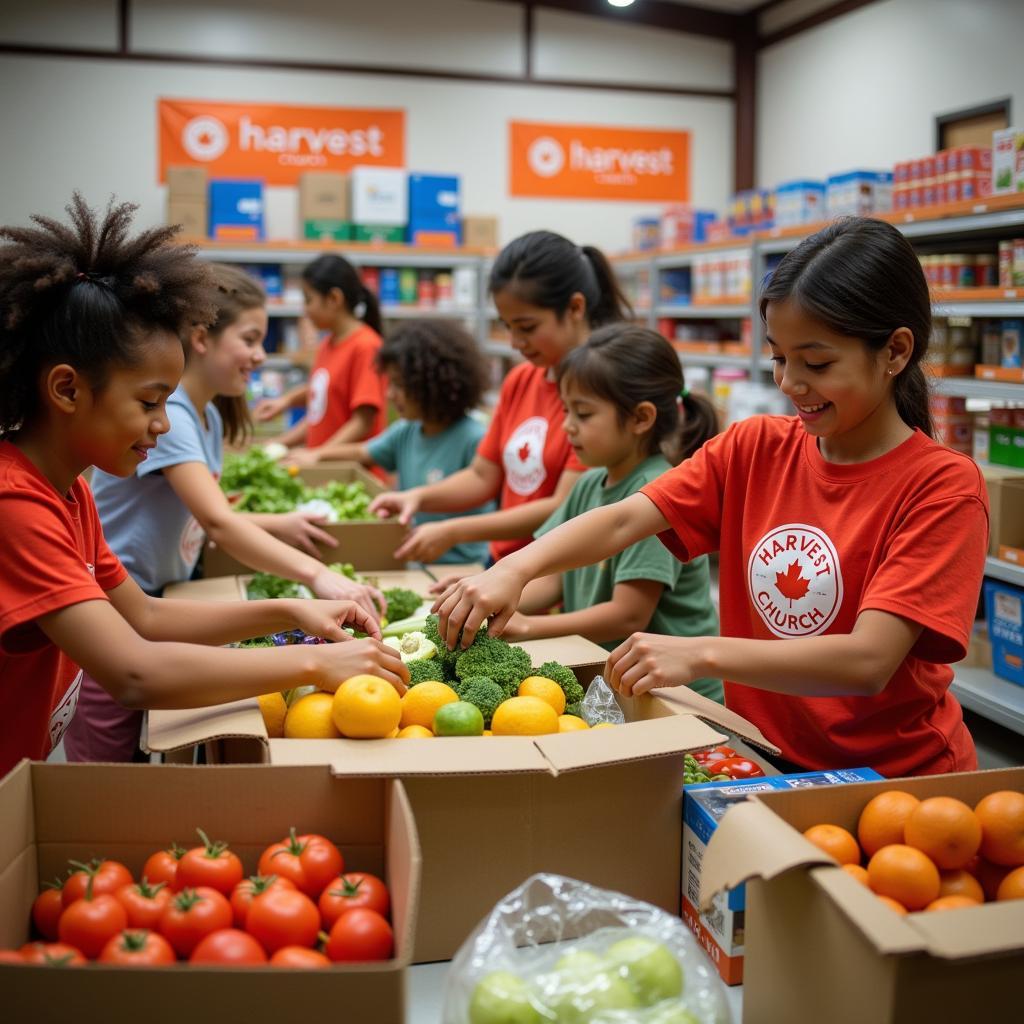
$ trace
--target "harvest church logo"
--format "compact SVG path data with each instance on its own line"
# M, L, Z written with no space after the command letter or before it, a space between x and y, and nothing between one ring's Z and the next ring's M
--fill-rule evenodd
M545 178L553 177L560 172L565 162L565 154L560 144L548 136L542 136L534 141L530 146L528 152L528 159L531 169L538 175Z
M769 531L753 548L748 561L748 588L751 600L768 629L777 637L786 638L814 636L824 632L835 620L842 602L843 586L838 555L829 537L818 529L802 524L788 524Z
M518 495L530 495L543 483L547 476L543 458L549 425L548 420L543 417L530 417L519 425L506 443L503 453L503 463L509 488Z
M200 116L191 119L185 126L182 132L182 144L187 153L195 160L206 162L217 159L225 152L229 143L228 131L220 120L211 116Z

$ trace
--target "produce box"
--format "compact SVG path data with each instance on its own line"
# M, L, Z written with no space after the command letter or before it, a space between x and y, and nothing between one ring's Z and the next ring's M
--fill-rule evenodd
M4 1000L4 1020L117 1024L145 1020L154 1024L179 1024L186 1001L203 1020L288 1020L298 1006L328 1020L343 1006L348 1019L401 1024L405 1019L405 971L410 961L420 884L420 853L414 820L401 783L363 778L339 779L323 768L278 768L251 766L214 769L177 766L47 764L24 761L0 782L0 947L14 947L27 940L31 906L42 882L64 871L69 858L85 861L96 855L115 855L137 876L149 854L170 844L194 839L197 825L217 837L229 837L248 874L254 873L261 850L296 827L332 838L353 867L379 874L389 884L396 949L394 960L369 964L337 965L321 971L286 971L275 968L220 969L185 966L150 969L93 965L56 971L0 962L0 987Z
M1024 686L1024 623L1022 613L1024 606L1024 589L1011 584L987 578L984 583L984 594L988 629L991 645L992 668L995 674L1011 682Z
M697 937L727 985L740 984L743 980L743 967L746 900L744 886L715 894L710 908L702 913L698 908L703 866L709 842L723 816L732 805L754 793L814 786L832 786L883 778L876 771L866 768L859 769L777 775L726 782L714 782L687 786L684 792L682 893L682 916Z
M1024 548L1024 476L1014 470L985 465L982 469L989 498L990 549L989 554L998 558L1000 546Z
M629 724L602 730L529 737L525 736L436 738L428 741L268 739L255 699L211 709L150 713L145 743L149 751L168 752L206 742L215 759L244 759L281 764L329 764L339 776L403 778L418 822L426 870L415 950L417 963L448 959L494 903L534 871L552 871L625 892L677 914L679 903L683 754L725 741L723 728L756 746L777 752L755 727L723 707L681 687L652 697L620 701ZM579 636L520 643L536 666L553 659L573 669L584 686L602 669L608 652Z
M955 797L973 806L983 795L1000 790L1024 790L1024 767L988 771L860 783L826 789L811 788L780 792L760 792L728 811L710 840L701 883L700 901L703 911L713 907L715 894L746 883L747 903L743 1024L890 1024L895 1021L1019 1020L1024 969L1024 901L1003 901L955 911L898 916L799 833L816 823L830 822L855 832L860 811L877 792L897 788L922 798L941 795Z

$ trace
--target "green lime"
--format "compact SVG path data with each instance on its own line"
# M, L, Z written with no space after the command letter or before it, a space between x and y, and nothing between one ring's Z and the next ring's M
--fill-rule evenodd
M438 737L455 736L482 736L484 728L484 721L481 711L473 704L466 701L454 701L439 707L433 719L433 731Z

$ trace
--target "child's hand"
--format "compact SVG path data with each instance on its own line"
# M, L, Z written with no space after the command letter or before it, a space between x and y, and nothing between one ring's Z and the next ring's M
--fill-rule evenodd
M340 642L349 642L353 639L341 626L348 626L375 639L381 638L378 617L370 612L361 604L351 600L312 600L296 599L287 601L294 628L299 629L309 635Z
M304 468L313 467L319 462L319 450L306 448L293 448L284 461L286 466L294 466L300 469Z
M357 675L367 674L377 676L389 682L400 695L405 694L410 676L407 668L396 650L383 644L379 639L366 638L337 644L325 644L309 648L310 652L323 667L323 674L317 682L320 688L333 693L345 680Z
M703 643L702 638L669 636L644 633L635 633L609 654L603 676L610 686L625 696L636 696L657 688L688 684L702 675L698 661L698 642Z
M385 492L375 497L369 506L369 512L380 518L397 518L402 525L408 525L419 508L420 500L419 490L414 488L407 491L391 492Z
M448 520L424 524L416 527L394 553L394 557L401 561L414 561L428 564L436 561L458 541Z
M320 528L318 524L326 523L325 517L317 513L302 511L278 514L268 529L275 537L290 545L306 552L316 558L320 557L316 544L320 544L328 548L338 547L338 540Z
M517 611L512 614L502 631L502 637L509 642L523 641L531 639L532 632L529 617Z
M462 578L453 584L434 604L431 610L439 615L438 631L450 649L454 649L462 632L462 647L469 647L484 619L488 619L488 634L501 636L510 618L517 610L526 581L508 567L508 563L504 560L482 574Z
M287 407L287 403L283 397L268 399L261 399L255 406L252 414L255 421L260 422L268 421L275 418L283 413Z
M440 580L433 583L428 589L428 594L433 595L443 595L449 588L460 580L474 574L469 572L464 573L456 573L446 576Z
M375 626L374 630L364 629L360 630L379 637L379 618L386 612L387 602L380 590L375 587L357 583L325 566L314 578L310 586L317 598L333 601L344 601L353 603L372 617Z

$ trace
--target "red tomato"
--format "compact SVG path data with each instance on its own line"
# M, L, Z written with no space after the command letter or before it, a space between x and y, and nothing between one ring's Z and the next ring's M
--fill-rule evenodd
M227 928L210 933L198 944L189 958L191 964L215 964L221 966L245 966L267 964L267 956L257 940L245 931L233 928Z
M59 922L58 931L60 941L75 947L87 958L94 959L99 956L109 939L127 927L127 915L121 903L109 893L94 895L88 894L64 909Z
M126 910L129 929L144 929L153 930L157 928L161 916L173 895L165 883L150 884L145 877L141 882L121 887L113 894Z
M176 963L176 957L173 949L168 941L161 935L149 930L125 930L111 938L105 945L98 958L99 962L135 967L150 967Z
M267 952L272 954L284 946L295 945L310 947L315 943L320 927L320 916L316 906L309 897L298 891L275 887L254 898L249 908L246 925L247 931L256 938Z
M733 779L742 779L760 777L764 775L764 771L753 761L744 757L733 757L713 762L710 766L715 774L724 774Z
M737 756L737 752L733 748L726 746L719 746L705 750L694 752L692 756L699 764L704 765L710 760L721 760L725 758Z
M0 963L23 964L26 962L22 953L17 950L9 949L2 949L0 952Z
M178 861L176 876L176 885L179 890L204 886L215 889L228 897L235 886L243 878L243 869L241 861L234 853L227 849L227 844L221 841L211 842L202 830L196 829L205 844L191 849Z
M355 872L340 876L329 883L320 896L319 907L324 928L329 930L342 914L355 908L364 907L375 910L386 918L390 909L390 903L388 891L384 883L377 877L366 873Z
M298 946L285 946L275 952L269 962L271 966L287 968L307 969L311 968L316 969L329 967L331 962L324 954L316 950Z
M293 827L288 838L272 845L263 852L258 863L258 872L262 875L274 874L289 880L303 893L315 900L330 881L344 871L344 861L341 853L331 841L317 834L297 836Z
M170 943L178 955L185 958L189 957L200 941L212 932L232 926L232 911L228 901L218 890L207 887L200 887L195 889L187 889L173 896L160 919L158 927L160 932Z
M71 945L61 942L47 943L33 942L23 945L18 952L22 958L23 962L34 964L44 964L52 966L79 966L87 962L80 950Z
M331 929L326 948L327 957L333 961L375 961L389 959L393 954L393 933L391 927L381 914L368 908L358 908L344 913L335 923Z
M230 900L233 912L235 926L240 929L245 927L249 908L253 899L264 892L274 889L286 889L294 891L295 887L289 880L275 876L254 875L239 882L231 893Z
M173 842L171 847L154 853L146 860L141 877L152 884L163 883L171 890L175 890L177 865L187 851Z
M50 941L57 941L59 919L64 908L62 897L62 881L56 883L46 883L47 887L36 897L32 909L32 919L37 931L46 939Z
M94 860L87 865L73 860L69 862L74 869L64 883L62 889L62 899L64 908L85 896L90 880L92 884L92 895L112 894L121 887L133 883L132 875L122 863L110 860Z

